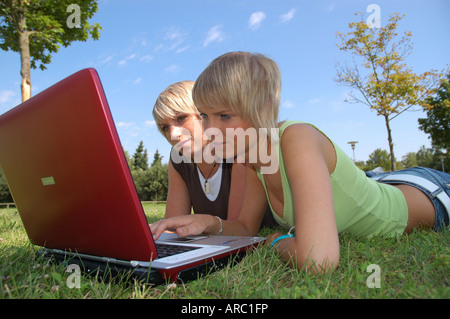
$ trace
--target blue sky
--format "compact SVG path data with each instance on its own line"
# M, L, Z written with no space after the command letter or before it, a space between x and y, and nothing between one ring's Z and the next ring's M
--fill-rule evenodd
M99 41L75 43L56 54L45 71L32 70L32 91L34 95L76 71L88 67L97 68L124 148L132 155L142 139L148 151L150 163L157 148L164 157L163 162L169 159L170 146L158 132L151 114L154 103L159 93L172 83L184 80L195 80L212 59L226 52L239 50L264 53L277 61L281 69L283 84L281 99L280 120L291 119L313 123L321 129L352 157L352 151L348 141L358 141L355 152L357 160L365 160L377 148L388 149L386 128L383 119L363 105L343 102L349 90L332 81L336 74L335 67L336 62L352 61L351 55L338 51L336 32L348 31L348 23L357 20L354 12L365 12L370 3L377 4L381 10L381 24L385 25L390 15L395 12L406 14L398 29L412 31L414 50L406 62L417 73L445 67L450 61L448 34L450 27L450 0L381 1L345 0L300 1L296 0L127 0L100 0L98 12L91 21L99 23L103 28ZM424 117L424 112L406 112L391 123L397 159L409 152L417 152L422 145L431 146L428 136L418 129L417 118ZM0 51L0 114L20 103L20 59L17 53Z

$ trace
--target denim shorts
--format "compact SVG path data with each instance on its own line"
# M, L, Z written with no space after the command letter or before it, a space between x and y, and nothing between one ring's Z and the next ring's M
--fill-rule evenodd
M416 167L406 169L392 172L381 173L375 170L366 173L367 176L382 183L391 184L406 184L417 188L424 192L430 199L435 207L436 219L433 229L437 231L441 230L449 225L450 213L450 175L430 168Z

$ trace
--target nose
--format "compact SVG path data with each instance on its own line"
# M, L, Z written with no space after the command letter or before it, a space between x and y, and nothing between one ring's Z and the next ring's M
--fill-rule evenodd
M182 131L181 131L180 127L174 126L170 126L170 136L171 140L181 140L182 135Z

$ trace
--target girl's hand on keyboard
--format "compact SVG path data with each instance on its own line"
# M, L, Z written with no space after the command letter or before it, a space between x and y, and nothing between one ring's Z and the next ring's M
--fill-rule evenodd
M194 215L189 215L172 217L167 219L163 219L150 225L150 228L154 239L157 240L164 231L169 230L175 231L179 236L184 236L204 234L213 234L217 227L219 223L218 219L211 215L203 214L196 214Z

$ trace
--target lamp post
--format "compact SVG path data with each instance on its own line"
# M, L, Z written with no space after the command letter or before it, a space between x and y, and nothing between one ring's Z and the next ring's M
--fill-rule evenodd
M357 141L351 141L347 143L350 144L353 151L353 160L355 163L355 145L359 142Z

